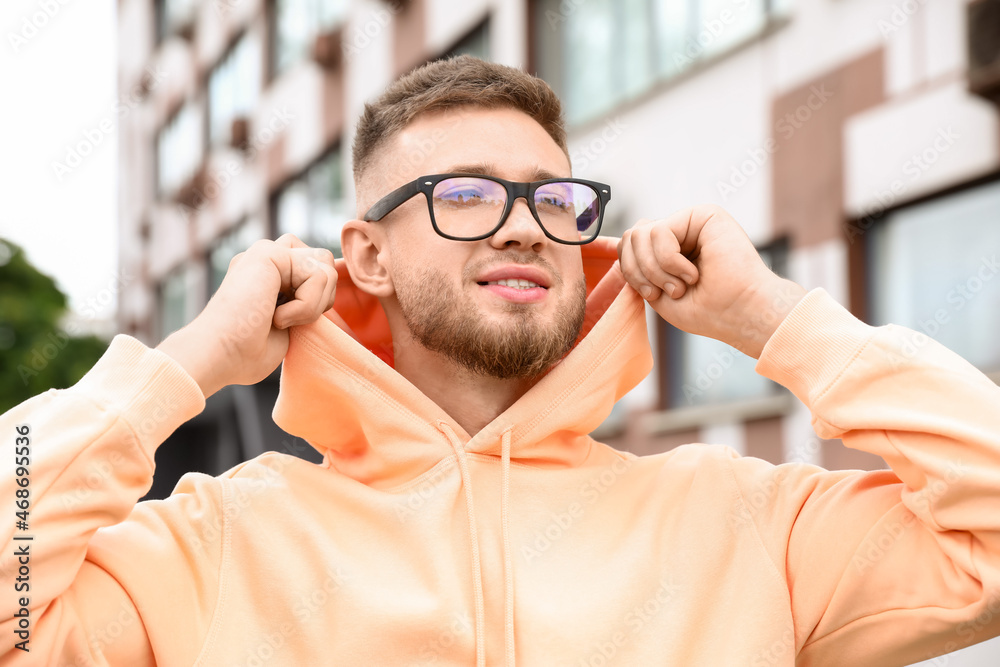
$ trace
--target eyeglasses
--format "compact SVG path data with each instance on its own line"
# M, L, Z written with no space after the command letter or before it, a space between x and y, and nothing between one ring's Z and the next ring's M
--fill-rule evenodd
M517 198L524 198L534 218L549 239L563 244L580 245L593 241L599 232L605 208L611 197L609 185L575 178L549 179L532 182L514 182L490 176L473 174L451 173L421 177L398 188L381 199L368 210L364 217L364 221L378 221L417 194L423 193L427 200L431 221L435 231L446 239L461 241L475 241L488 238L499 230L506 220Z

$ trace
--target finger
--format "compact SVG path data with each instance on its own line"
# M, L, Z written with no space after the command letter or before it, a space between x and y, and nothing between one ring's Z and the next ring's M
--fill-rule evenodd
M686 284L675 275L671 274L663 268L664 259L679 254L680 249L679 244L670 230L661 225L654 225L643 229L633 236L633 247L639 269L649 282L660 288L669 296L673 298L680 298L685 292Z
M294 248L288 252L291 270L289 287L293 294L293 298L276 309L274 319L276 327L283 328L312 322L328 309L334 293L337 277L333 264L333 256L329 250L313 248Z
M626 231L622 239L619 261L622 273L629 285L648 301L657 299L661 292L657 286L649 282L639 268L634 251L633 239L638 230L632 229Z
M661 222L670 230L679 243L682 255L687 259L693 262L698 256L702 240L701 236L704 228L712 219L721 216L729 217L725 211L716 205L697 205L674 212ZM693 281L688 284L698 281L698 271L693 263L688 268L695 273L689 274Z
M285 233L273 242L278 246L288 248L308 248L310 247L293 234L289 233Z
M317 305L323 299L330 279L318 271L303 282L295 291L295 297L290 301L276 308L273 319L276 327L282 329L312 322L322 313Z
M686 208L675 211L659 221L661 225L667 227L678 241L682 253L689 256L696 250L699 233L704 224L704 213L697 207L686 207Z
M701 250L704 228L715 217L728 215L724 210L714 205L700 205L679 210L654 223L650 231L653 246L660 268L670 274L679 278L684 284L678 283L682 288L698 283L700 272L695 262Z
M334 306L334 303L338 278L338 274L336 269L331 268L328 274L330 277L327 283L326 289L321 300L320 314L324 313Z
M332 252L325 248L304 248L291 249L290 254L292 261L292 280L291 285L294 300L289 303L299 302L295 308L286 309L285 315L291 315L294 311L294 316L286 326L307 322L311 322L326 310L336 284L337 276Z
M325 267L333 269L335 259L333 254L329 249L321 247L311 247L302 242L292 234L288 233L281 236L274 244L291 251L293 260L293 272L298 266L298 271L307 273L320 267ZM276 299L276 308L292 301L295 297L295 279L291 283L282 278L282 288ZM334 268L334 283L336 273Z
M696 283L700 274L699 270L692 260L684 251L683 245L674 228L664 224L651 230L651 243L661 268L667 273L680 279L680 285L685 288Z

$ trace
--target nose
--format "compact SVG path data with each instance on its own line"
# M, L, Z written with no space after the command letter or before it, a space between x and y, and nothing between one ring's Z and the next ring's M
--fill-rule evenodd
M539 223L533 216L525 198L520 196L514 200L510 213L499 229L489 239L491 244L496 248L501 249L506 247L517 246L527 249L540 250L549 240L545 235Z

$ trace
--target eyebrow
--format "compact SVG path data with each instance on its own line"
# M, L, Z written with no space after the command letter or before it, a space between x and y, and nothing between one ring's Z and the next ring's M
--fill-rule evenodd
M447 173L463 173L480 174L488 176L498 177L498 171L493 163L485 162L480 163L456 165L452 166ZM530 177L530 181L561 178L569 178L569 176L560 176L540 167L536 167Z

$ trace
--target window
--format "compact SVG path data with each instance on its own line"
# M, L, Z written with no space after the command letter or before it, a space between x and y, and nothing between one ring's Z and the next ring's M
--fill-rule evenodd
M566 104L567 119L571 124L586 121L647 90L656 82L679 75L698 62L719 54L761 32L773 16L787 10L788 0L776 3L772 0L592 0L580 3L568 3L563 0L536 0L534 37L538 74L550 83Z
M186 325L188 321L189 293L189 273L185 265L176 268L166 275L160 285L159 294L159 332L161 341L170 334Z
M889 212L886 217L868 231L869 318L874 326L889 323L902 325L933 338L986 372L1000 371L1000 350L996 334L1000 327L1000 216L1000 180ZM913 343L919 347L921 338L915 337Z
M264 238L263 227L259 218L254 217L242 221L227 233L217 239L210 250L209 282L209 299L219 287L228 270L230 261L238 254L244 251L257 240Z
M272 20L272 52L271 73L278 74L292 64L307 57L310 53L317 36L334 28L346 19L348 7L348 0L274 0Z
M156 0L155 7L156 37L158 43L168 36L184 28L193 24L196 7L196 0Z
M782 391L779 385L755 372L756 360L715 339L689 334L665 324L668 349L666 370L669 374L669 407L676 408L699 405L712 405L735 401L766 397ZM757 250L770 269L781 275L786 270L787 244L784 239Z
M194 174L201 162L204 151L202 118L194 104L188 101L161 130L157 139L157 188L160 196L170 196Z
M489 18L487 17L454 45L449 51L440 56L440 59L445 59L459 55L470 55L485 60L490 60L489 33L490 25Z
M341 151L337 148L330 151L299 176L283 187L273 198L273 214L276 236L291 232L308 245L316 247L327 247L340 257L340 232L344 222L355 217L350 205L344 198L343 181L343 169Z
M212 72L209 81L209 140L212 145L229 143L231 138L232 121L236 118L249 116L257 102L261 85L261 57L259 43L245 33L223 58Z

